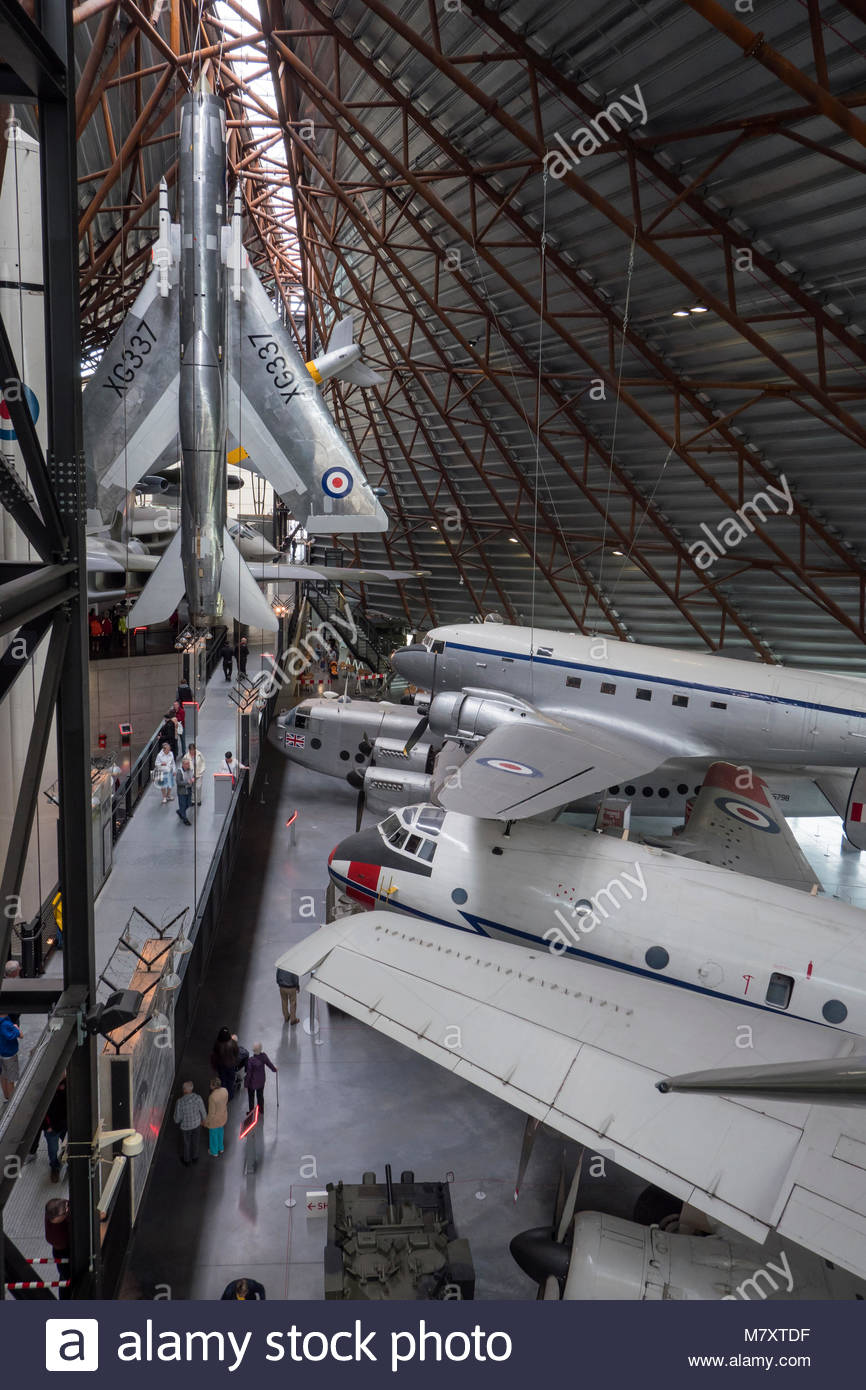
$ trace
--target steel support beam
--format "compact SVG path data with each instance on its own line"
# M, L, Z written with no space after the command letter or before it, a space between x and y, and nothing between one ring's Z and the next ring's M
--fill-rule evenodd
M32 20L19 0L0 0L0 97L8 95L19 101L36 102L40 100L65 101L67 88L66 73L63 60L36 23Z
M31 573L9 581L0 586L0 636L66 604L75 593L76 567L71 563L60 565L48 565L35 567Z
M44 764L54 717L68 635L67 623L59 618L53 625L40 688L33 719L20 787L18 793L0 886L0 978L9 955L13 923L19 915L17 908L39 793Z
M64 983L67 990L79 992L89 1003L96 997L92 891L93 875L89 809L91 789L84 480L85 474L81 409L77 244L70 231L77 223L75 108L71 102L41 103L39 111L43 201L43 240L47 324L46 353L49 442L48 466L69 543L70 559L77 568L77 587L69 606L69 639L59 687L57 744L60 799L59 861L64 921ZM98 1295L101 1288L96 1180L89 1161L70 1162L70 1256L74 1295L81 1297ZM73 1156L89 1150L98 1121L95 1040L89 1037L71 1054L68 1070L69 1148ZM64 0L43 0L43 25L48 39L64 56L68 72L75 72L70 9Z

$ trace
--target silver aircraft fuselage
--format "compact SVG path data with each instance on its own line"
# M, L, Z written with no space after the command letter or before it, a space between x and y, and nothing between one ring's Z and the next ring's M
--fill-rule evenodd
M225 356L227 329L227 297L221 248L226 208L226 145L225 110L222 99L201 87L183 100L181 107L179 190L179 218L182 239L180 261L180 329L179 426L182 457L181 560L192 622L204 623L221 615L220 583L222 571L227 488Z

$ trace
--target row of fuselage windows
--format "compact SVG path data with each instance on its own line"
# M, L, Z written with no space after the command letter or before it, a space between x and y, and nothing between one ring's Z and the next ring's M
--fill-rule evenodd
M637 796L637 786L630 784L623 786L616 784L607 788L609 794L613 796L623 795L629 798ZM643 786L640 793L646 798L657 795L662 799L668 798L671 793L671 789L667 787L659 787L657 790L649 786ZM681 783L675 788L677 795L684 796L689 794L690 788L688 784ZM693 787L694 795L698 795L702 789L700 784Z
M650 688L639 688L635 689L635 699L647 701L653 700L653 692ZM674 694L671 700L672 706L684 708L689 706L689 697L681 694ZM600 682L600 693L607 695L615 695L617 691L617 683L609 682ZM577 689L582 687L582 677L570 676L565 679L567 687ZM712 700L710 704L711 709L727 710L727 702Z

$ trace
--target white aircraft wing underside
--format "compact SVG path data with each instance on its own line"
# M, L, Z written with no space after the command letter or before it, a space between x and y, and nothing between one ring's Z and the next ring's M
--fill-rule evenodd
M178 431L179 333L176 286L166 297L159 296L157 272L152 271L131 309L88 382L83 397L83 421L88 506L98 506L104 515L111 515L145 474L153 470L155 460L175 439Z
M606 967L554 957L391 913L373 912L344 918L319 930L282 955L278 965L301 976L312 972L309 988L317 996L580 1143L609 1154L613 1160L760 1243L772 1228L863 1277L866 1271L866 1112L690 1094L660 1094L654 1084L686 1059L691 1067L828 1057L851 1053L857 1041L849 1034L738 1005ZM741 1048L750 1027L752 1048Z
M331 416L291 338L251 266L243 271L241 299L229 302L229 359L227 421L232 438L245 450L257 471L264 475L307 531L322 533L380 531L387 529L388 519Z
M460 768L460 777L446 779L436 796L444 808L486 818L520 819L554 809L585 796L601 792L613 784L651 772L677 750L660 750L658 742L642 739L638 731L611 730L588 723L579 729L570 728L538 713L497 727L475 747Z

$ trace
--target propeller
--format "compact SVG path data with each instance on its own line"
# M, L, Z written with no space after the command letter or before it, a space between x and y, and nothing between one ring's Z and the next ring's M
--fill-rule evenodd
M429 713L425 713L418 722L410 734L403 749L404 755L408 755L414 747L426 732L429 726Z
M436 692L436 677L438 661L438 652L434 652L433 664L430 685L430 701L425 712L407 739L403 752L407 755L427 731L429 724L429 714Z
M364 774L356 770L353 770L347 774L347 783L357 790L355 833L360 832L366 802L365 793L365 781Z
M515 1184L513 1201L517 1202L521 1185L529 1162L540 1121L531 1116L527 1116L520 1156L517 1176Z

